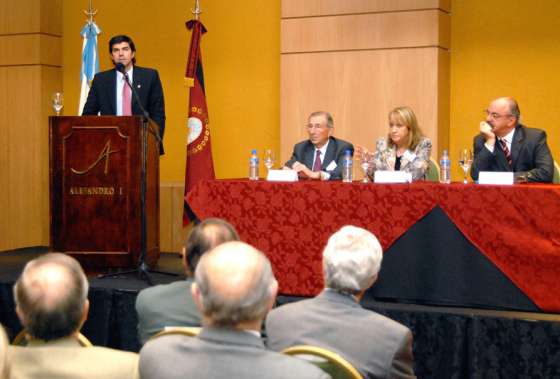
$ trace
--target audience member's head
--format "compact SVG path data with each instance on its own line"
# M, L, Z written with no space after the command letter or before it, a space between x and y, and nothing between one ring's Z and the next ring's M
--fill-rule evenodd
M218 218L209 218L194 226L187 239L184 250L184 264L188 275L193 275L197 265L202 255L213 248L223 243L231 241L238 241L239 237L234 227L226 221Z
M364 229L352 226L345 226L330 237L326 246L323 252L323 266L325 286L339 291L357 295L369 288L375 281L380 268L382 257L382 249L376 237L371 233Z
M0 324L0 379L7 379L9 376L9 365L8 356L7 352L9 343L8 339L3 327Z
M48 341L71 336L78 332L86 319L89 305L87 298L88 290L88 281L79 263L73 258L67 255L59 253L49 253L27 263L20 277L14 287L14 294L16 305L16 311L21 323L32 338Z
M270 262L264 254L246 243L240 242L228 242L218 246L202 256L196 269L195 282L192 287L193 296L203 315L203 321L205 325L243 329L259 330L263 319L271 308L275 300L277 289L277 283L273 274Z

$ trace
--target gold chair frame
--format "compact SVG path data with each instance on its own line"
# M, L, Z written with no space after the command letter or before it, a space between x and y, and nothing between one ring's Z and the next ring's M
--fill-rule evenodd
M340 355L330 350L321 347L308 345L299 345L284 349L281 353L303 359L307 356L318 357L323 359L334 365L344 373L344 378L359 379L363 379L363 377L353 365ZM318 367L323 368L316 363L320 363L306 358L311 363L317 364ZM333 379L338 379L338 377L333 377Z

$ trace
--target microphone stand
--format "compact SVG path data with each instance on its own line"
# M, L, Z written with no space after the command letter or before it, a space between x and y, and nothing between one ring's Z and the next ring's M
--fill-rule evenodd
M156 273L173 276L178 276L178 274L161 271L151 270L146 263L147 249L147 227L146 204L146 190L147 186L146 182L147 164L148 136L148 131L155 137L159 144L162 142L159 132L156 128L150 127L150 121L154 123L146 109L142 106L138 93L132 85L123 65L116 69L123 74L126 83L130 88L132 92L134 101L137 103L143 115L142 120L141 141L142 139L141 166L141 247L139 257L138 266L136 270L129 270L99 275L98 278L110 277L132 273L137 273L140 279L145 279L151 287L153 283L149 273Z

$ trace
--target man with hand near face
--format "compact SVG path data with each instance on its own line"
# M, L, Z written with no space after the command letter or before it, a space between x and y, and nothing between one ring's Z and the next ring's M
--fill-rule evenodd
M109 52L115 68L95 74L88 97L83 109L82 115L143 115L142 109L136 100L121 71L126 72L130 82L138 94L141 103L148 115L159 127L159 132L162 140L165 126L165 115L163 91L160 79L157 71L153 69L140 67L135 65L136 60L135 56L136 48L131 38L125 35L118 35L111 38L109 42ZM161 144L160 153L163 154L163 148Z
M334 128L334 124L332 116L328 112L318 111L313 113L309 116L306 130L310 138L295 145L292 156L284 165L284 169L291 169L297 171L300 177L318 180L338 180L342 179L342 163L346 149L353 154L354 148L352 144L332 136Z
M486 121L480 122L480 134L474 138L474 158L471 173L472 180L478 180L479 171L506 171L513 172L516 182L552 182L553 174L553 159L546 140L546 134L543 130L526 127L520 123L520 111L517 103L512 97L502 97L492 101L486 111Z

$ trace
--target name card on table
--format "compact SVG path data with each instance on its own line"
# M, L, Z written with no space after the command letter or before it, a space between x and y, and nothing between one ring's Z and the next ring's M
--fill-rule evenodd
M408 183L412 182L412 174L407 172L399 171L388 171L378 170L380 171L375 171L374 176L374 183Z
M494 172L480 171L479 174L479 178L478 183L481 184L506 185L514 185L514 172Z
M298 180L298 175L297 171L293 170L269 170L268 173L267 177L267 181L293 182L299 181Z

